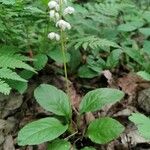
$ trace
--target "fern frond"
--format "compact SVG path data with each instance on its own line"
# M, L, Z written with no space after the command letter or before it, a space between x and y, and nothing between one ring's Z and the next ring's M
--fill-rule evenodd
M119 5L115 3L98 3L100 4L97 3L93 5L90 4L92 3L89 3L84 6L90 11L88 12L99 12L101 14L108 16L117 16L119 12L120 8L120 5Z
M12 71L12 69L16 69L17 68L22 69L29 70L33 72L35 72L34 68L33 68L25 62L33 60L25 56L20 54L16 47L12 46L2 46L0 49L0 81L0 92L7 95L10 93L11 87L9 85L9 81L12 80L16 81L27 82L27 81L19 76L16 72ZM8 82L3 81L3 79L11 79L9 80L5 80Z
M7 79L15 80L24 82L28 82L26 80L22 78L15 72L14 72L11 70L7 68L1 68L0 71L0 78Z
M12 47L8 46L5 46L1 48L0 51L1 54L0 59L0 67L3 68L13 68L11 69L19 68L29 70L35 72L35 71L32 67L25 63L25 61L31 61L31 59L27 57L17 53L18 52L14 50L14 48L13 46L11 50L10 48Z
M87 36L89 37L85 37L79 38L76 40L73 39L69 46L70 48L70 46L74 46L75 49L77 49L81 47L85 50L89 47L89 48L93 49L101 47L112 47L119 48L120 46L114 42L104 39L99 38L94 36Z
M9 85L3 81L1 79L0 81L0 92L6 95L9 95L11 89Z

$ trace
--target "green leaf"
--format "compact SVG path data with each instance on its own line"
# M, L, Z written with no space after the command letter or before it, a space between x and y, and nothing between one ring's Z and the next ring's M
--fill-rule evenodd
M45 14L43 13L45 12L40 9L36 7L30 6L28 6L24 8L27 12L28 11L33 14Z
M105 144L119 137L119 135L123 132L124 128L123 125L122 125L116 120L108 117L104 117L106 118L97 119L90 123L89 128L88 126L87 134L90 139L94 142L100 144Z
M11 88L10 87L9 85L0 79L0 92L6 95L9 95L10 93Z
M87 93L83 98L83 99L80 104L80 113L88 112L92 111L92 112L100 109L104 106L108 104L117 102L121 100L123 98L124 94L122 91L116 89L106 88L101 88L94 90Z
M0 67L5 68L10 68L15 69L17 68L29 70L36 73L34 69L35 68L33 68L26 63L26 61L30 61L34 60L30 58L20 54L17 48L12 46L2 46L0 49L0 54L1 52L0 59Z
M150 55L150 41L146 40L145 39L143 48L146 53Z
M107 59L106 66L110 68L111 69L115 67L116 67L116 66L119 62L120 56L122 52L122 50L118 49L114 50L113 50L110 54Z
M144 67L144 63L145 61L144 57L141 55L139 50L129 48L125 47L127 48L124 48L124 52L128 55L135 61Z
M34 94L35 98L40 105L45 109L48 111L50 111L54 113L55 114L69 118L71 117L71 110L69 102L69 99L67 95L62 91L51 85L45 84L41 84L40 86L35 89Z
M9 84L11 88L15 89L16 90L21 94L22 94L26 91L28 87L28 83L24 82L16 81L10 80L12 81L8 81Z
M80 150L97 150L95 148L91 147L85 147Z
M144 19L146 19L150 24L150 11L144 11L143 15Z
M64 62L63 55L61 51L62 50L56 49L55 50L51 50L48 54L49 57L55 61L59 63L63 63ZM70 54L68 53L64 54L66 55L66 62L69 62L70 60Z
M28 124L19 131L18 136L18 143L20 146L29 145L35 145L43 143L49 141L53 140L58 137L66 131L68 127L68 125L62 125L60 121L55 118L50 118L50 117L48 118L41 119L37 121L35 121L33 122Z
M141 27L142 25L143 27L143 22L139 22L135 21L136 22L127 22L129 23L119 25L118 28L119 31L130 32L135 30Z
M70 60L68 64L69 66L69 70L70 68L71 72L76 72L77 69L80 64L82 59L80 58L82 57L80 51L78 50L73 50L69 51L71 58L70 56Z
M91 78L95 77L99 75L100 74L94 71L90 68L89 69L88 65L84 65L80 67L78 71L78 76L81 78Z
M146 36L150 36L150 28L140 28L139 31Z
M142 136L146 139L150 140L150 131L149 133L150 127L150 118L145 116L145 115L138 113L132 113L132 116L129 117L129 120L133 122L135 124L136 124L137 127L139 132L141 135Z
M48 144L48 149L46 150L70 150L71 149L71 145L68 141L61 139L57 139Z
M14 5L16 2L16 0L0 0L0 2L1 2L6 5Z
M1 68L0 71L0 78L8 79L20 81L24 82L28 82L26 80L22 78L15 72L14 72L11 70L7 68Z
M37 70L39 71L40 70L44 68L48 60L48 57L46 55L42 54L39 54L35 56L34 59L37 60L33 62L34 66L36 69Z
M136 73L145 80L150 81L150 74L148 72L144 71L140 71Z

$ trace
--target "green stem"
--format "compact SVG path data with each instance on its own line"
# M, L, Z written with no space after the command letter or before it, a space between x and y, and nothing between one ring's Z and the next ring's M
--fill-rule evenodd
M69 98L69 102L70 108L72 108L71 103L71 97L69 87L68 75L67 70L67 65L66 61L67 63L66 54L66 39L64 31L61 29L60 32L60 36L61 40L60 38L61 45L61 49L63 57L63 64L64 68L65 80L66 84L67 94ZM75 131L73 127L72 118L72 113L71 111L70 120L69 129L68 129L71 134L72 132L72 135ZM63 4L62 0L60 0L60 14L62 19L63 19L62 4Z
M66 62L67 62L65 50L65 39L64 32L61 28L60 32L61 40L61 49L63 57L64 72L65 76L65 80L66 84L67 92L68 97L70 97L69 86L68 77L67 70L67 66ZM61 0L59 1L60 5L60 15L62 19L63 17L63 9L62 11L63 1ZM71 103L70 104L71 106Z
M65 51L65 46L64 37L64 33L62 29L61 30L61 49L63 57L63 61L64 69L65 79L67 91L68 96L70 97L70 95L69 92L70 94L69 89L68 77L67 70L67 66L66 62L67 62Z

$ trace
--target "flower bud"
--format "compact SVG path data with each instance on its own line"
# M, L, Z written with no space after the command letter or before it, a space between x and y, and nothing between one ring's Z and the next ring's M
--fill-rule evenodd
M70 7L65 8L64 13L64 15L71 14L72 14L76 11L75 10L74 8L69 6Z
M50 18L55 20L55 21L59 20L60 16L59 13L55 12L55 10L52 10L48 13L50 14Z
M48 13L50 14L50 18L52 18L52 20L55 16L55 10L52 10Z
M59 20L56 24L56 27L59 27L63 30L67 29L70 30L71 29L71 25L67 22L63 20Z
M49 8L51 9L55 9L57 12L59 9L59 5L56 1L52 0L54 1L50 1L48 4Z
M55 19L58 20L59 20L60 16L59 13L55 13Z
M59 41L60 39L60 35L54 32L52 32L48 34L48 38L52 40L54 39L55 40Z
M56 42L57 41L61 40L60 39L60 35L56 34L55 35Z

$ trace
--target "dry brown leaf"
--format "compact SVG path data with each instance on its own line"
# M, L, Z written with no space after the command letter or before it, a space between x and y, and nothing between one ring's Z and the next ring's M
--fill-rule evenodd
M93 114L94 113L89 112L87 113L85 113L85 119L87 124L88 124L92 121L96 119L95 118Z
M109 70L105 70L102 72L104 76L105 76L108 81L108 83L111 83L113 79L112 74Z
M132 95L136 93L138 85L139 78L135 75L131 74L127 74L127 75L123 77L118 79L118 83L119 87L121 87L124 92L129 95Z
M3 150L15 150L14 143L13 139L11 135L7 135L5 138L5 141L3 145Z
M72 106L76 109L78 110L79 109L79 105L81 101L81 96L79 94L78 95L76 90L73 85L74 84L70 84L70 86L69 93L70 91L69 95L70 93L71 102Z
M45 143L38 145L38 149L36 150L47 150L47 144Z

